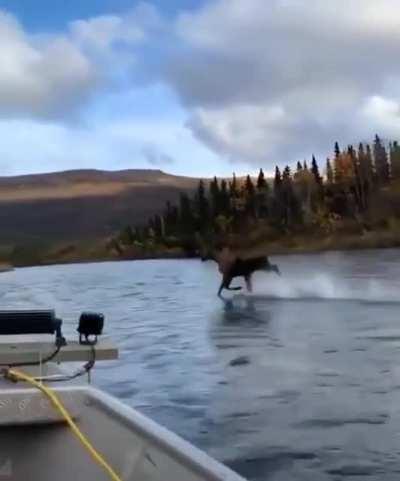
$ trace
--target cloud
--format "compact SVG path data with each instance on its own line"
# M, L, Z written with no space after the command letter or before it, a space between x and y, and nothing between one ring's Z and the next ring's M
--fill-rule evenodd
M110 156L121 163L124 156L136 156L150 165L179 165L179 143L174 136L178 130L193 137L185 143L193 148L196 163L200 152L207 157L226 159L239 165L263 165L268 171L277 163L291 163L314 154L325 157L336 139L343 145L369 139L377 132L383 137L400 137L400 65L397 60L400 37L400 11L397 0L338 0L331 2L311 0L209 0L199 7L172 17L162 17L162 11L147 3L141 3L124 13L77 20L66 26L64 32L53 35L31 35L9 14L0 12L0 117L40 119L34 130L53 134L57 148L74 145L81 159ZM105 92L111 91L122 96L130 90L139 92L138 99L123 106L107 106L109 117L106 131L92 125L102 108L98 99L108 102ZM157 130L157 116L166 119L170 112L164 111L164 95L183 111L173 135L168 129ZM86 126L81 128L62 125L66 118L77 111ZM140 115L146 116L149 111L153 119L146 119L146 137L140 139ZM163 85L162 95L158 97L140 93L157 85ZM43 130L43 121L58 126ZM48 159L50 154L42 144ZM54 148L54 158L60 157ZM135 132L133 143L131 126Z
M143 41L148 38L152 31L161 28L163 24L162 19L158 11L153 5L143 2L139 2L136 7L120 15L104 15L83 20L78 20L71 22L70 27L73 36L77 39L79 39L79 43L83 43L103 49L108 48L115 43L133 45Z
M190 131L182 125L181 112L172 112L168 118L160 119L138 117L119 119L102 117L85 126L68 123L62 124L56 121L44 121L21 119L0 120L0 154L2 175L13 175L27 173L47 172L71 169L92 168L111 170L143 168L160 168L183 175L196 175L207 176L211 173L219 175L225 172L226 166L217 156L194 139Z
M233 105L222 109L196 108L187 124L198 137L207 144L211 145L215 150L228 157L235 153L237 157L245 157L250 149L259 157L265 156L265 147L266 143L274 145L283 141L282 133L289 125L291 121L281 106L266 107L250 105Z
M148 164L152 166L161 167L165 167L170 165L174 163L174 161L172 157L165 153L160 151L158 147L152 143L150 143L145 145L142 149L142 153L144 158Z
M65 109L77 103L86 96L96 82L96 70L90 61L68 37L62 35L46 39L28 36L13 16L6 13L0 12L0 116L26 115L51 116L60 108Z
M175 33L180 45L170 55L164 69L164 78L177 93L189 116L188 124L196 137L213 149L233 161L246 160L250 163L272 165L276 162L292 162L314 153L325 155L336 140L344 144L363 139L373 131L383 135L400 136L400 126L397 107L400 96L400 64L396 61L400 35L400 11L397 0L361 0L326 2L311 0L214 0L196 11L181 14L175 22Z
M362 111L365 117L371 123L377 122L379 124L385 129L385 131L394 135L398 135L399 131L400 117L400 105L399 100L390 99L379 96L373 96L368 98Z
M140 4L122 16L112 15L95 17L87 20L78 20L69 24L64 32L52 35L32 35L25 31L17 19L10 14L0 10L0 117L65 118L72 112L81 110L97 89L115 87L122 76L135 64L135 47L146 41L146 36L153 28L157 28L159 18L156 9L146 4Z
M317 0L290 1L272 0L267 4L262 0L218 0L207 5L200 11L181 15L177 22L177 33L186 45L189 55L183 56L180 64L172 66L170 74L185 101L196 104L197 100L213 105L242 101L249 102L266 101L288 93L297 94L304 89L333 85L344 90L379 88L382 84L382 68L386 77L392 72L399 74L399 68L390 56L395 54L400 37L400 14L397 3L393 0L382 0L377 8L375 0L360 0L328 2Z

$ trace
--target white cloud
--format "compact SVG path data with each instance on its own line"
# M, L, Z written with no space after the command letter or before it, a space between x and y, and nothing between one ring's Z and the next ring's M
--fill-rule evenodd
M220 153L234 159L246 159L250 150L259 159L265 159L265 153L266 144L275 145L285 141L282 134L291 122L281 106L271 106L236 105L220 109L209 109L199 108L195 109L193 115L187 124L200 139Z
M131 46L146 40L151 32L162 27L162 20L156 8L150 4L144 3L138 4L135 8L122 15L105 15L82 20L73 21L70 25L70 30L73 37L78 43L93 48L104 49L108 49L117 43Z
M44 39L37 39L26 34L16 20L6 13L0 12L0 115L39 115L46 116L51 115L62 106L64 108L78 101L91 89L96 80L96 74L95 69L88 58L65 36L60 36Z
M256 163L292 162L312 153L326 154L336 139L343 144L363 139L374 130L383 136L394 135L400 136L400 126L396 104L400 98L400 84L394 80L400 78L400 65L397 60L400 37L400 9L397 0L336 0L332 2L317 0L216 0L195 11L181 14L175 23L176 33L185 48L177 50L174 57L168 59L165 77L177 92L192 116L188 124L199 139L217 151L234 160L243 159ZM270 115L277 106L284 112L283 116Z
M400 138L400 102L399 98L395 99L378 95L375 95L367 98L357 114L356 125L359 130L359 135L372 137L377 131L384 140L392 140ZM362 141L366 137L360 137Z
M108 169L157 168L182 174L193 175L206 175L212 172L217 174L223 172L226 167L212 152L198 144L189 130L182 125L181 118L159 120L138 118L118 121L102 119L85 128L81 126L75 128L70 124L63 125L52 121L42 122L35 120L0 120L0 162L3 175L57 171L61 170L87 168Z
M61 35L31 36L12 16L0 12L0 117L58 118L59 124L32 124L31 128L42 140L51 135L54 141L39 144L46 157L65 163L73 145L75 154L83 163L108 157L120 163L129 155L148 163L159 163L173 157L177 169L180 164L178 131L193 150L193 156L185 152L187 166L199 160L199 153L215 160L209 149L225 159L262 165L269 170L275 163L292 162L314 154L325 155L337 139L342 144L365 140L376 132L383 137L400 137L399 107L400 103L400 65L397 60L400 37L400 10L397 0L334 0L215 0L205 2L203 6L168 21L151 5L144 3L122 14L101 16L72 22ZM135 82L167 84L184 108L179 129L175 120L173 129L154 120L157 108L161 110L159 99L150 95L136 107L138 111L151 110L154 118L141 123L137 117L131 121L109 122L101 127L90 125L96 115L89 109L84 116L91 128L86 130L62 125L62 118L86 106L86 101L101 88L115 87L122 78L125 89L131 89ZM114 120L119 112L116 106L111 114ZM23 127L21 135L30 136ZM60 154L59 149L65 149L68 154Z
M160 19L154 7L146 4L140 4L122 16L113 15L96 17L85 20L78 20L68 25L65 32L53 35L31 35L23 29L14 16L0 10L0 116L38 117L40 118L65 117L72 111L81 109L85 102L100 86L110 87L119 74L125 75L135 62L134 48L146 39L150 31L160 27Z
M384 98L380 96L371 96L367 101L364 107L363 111L365 115L371 119L375 119L379 122L385 123L387 122L390 127L395 127L399 128L400 120L400 106L399 102L391 99Z
M142 29L135 25L130 28L125 28L124 22L121 17L108 15L97 17L87 20L80 20L76 21L71 24L71 30L73 35L78 42L82 44L101 49L110 47L113 43L118 41L133 42L143 41L144 33Z

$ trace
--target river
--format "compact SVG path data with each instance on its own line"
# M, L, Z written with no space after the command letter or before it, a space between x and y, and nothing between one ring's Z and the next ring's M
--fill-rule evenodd
M0 275L1 308L54 308L63 319L66 333L74 336L80 310L102 311L106 317L106 333L120 346L120 360L99 365L94 374L96 384L216 457L252 481L325 480L350 479L368 476L370 480L398 480L400 471L400 250L386 250L274 257L282 272L282 277L259 273L254 278L255 291L252 296L234 294L226 303L215 297L219 281L215 265L194 260L171 260L86 264L19 269Z

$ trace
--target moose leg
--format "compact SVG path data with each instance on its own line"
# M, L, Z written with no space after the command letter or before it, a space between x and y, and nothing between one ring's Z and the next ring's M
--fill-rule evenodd
M221 284L218 291L218 296L221 297L221 293L223 289L225 289L235 291L241 290L241 288L240 286L236 287L230 287L231 282L233 278L230 276L228 276L224 275Z
M251 293L252 291L252 283L251 276L250 274L246 276L245 277L246 287L248 292Z
M221 297L222 290L224 289L224 282L222 279L222 281L219 288L218 292L218 296Z
M224 275L221 282L218 292L218 296L221 296L221 293L224 288L227 289L229 289L230 284L232 280L233 279L228 276Z

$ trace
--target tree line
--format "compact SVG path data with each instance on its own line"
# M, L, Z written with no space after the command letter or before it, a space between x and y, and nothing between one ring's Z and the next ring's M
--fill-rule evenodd
M219 179L215 177L210 181L200 180L194 193L181 192L178 203L167 202L164 211L150 218L145 225L127 226L113 241L113 246L121 253L125 246L132 246L149 250L155 246L180 247L193 256L205 249L210 249L218 242L230 236L246 237L261 228L275 236L312 229L327 232L340 220L349 219L365 225L377 194L400 178L400 147L397 141L391 142L387 147L377 134L372 145L360 143L357 149L350 145L343 150L335 142L333 155L326 160L323 174L314 155L309 164L305 161L298 163L293 171L288 165L281 169L276 167L273 179L267 179L262 168L256 179L249 176L238 179L234 173L231 179Z

